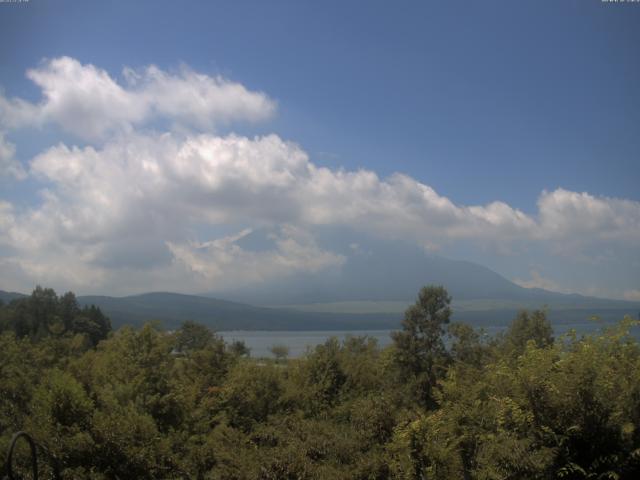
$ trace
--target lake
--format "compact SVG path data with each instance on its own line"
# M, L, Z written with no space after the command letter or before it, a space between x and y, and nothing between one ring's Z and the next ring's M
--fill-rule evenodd
M365 330L361 331L228 331L216 332L228 342L239 340L243 342L250 348L252 357L273 357L269 349L274 345L286 345L289 349L289 357L300 357L306 352L307 348L312 348L323 343L331 337L336 337L342 341L348 336L367 336L375 338L380 346L386 346L391 343L390 330Z
M289 357L293 358L302 356L307 350L323 343L331 337L336 337L341 341L350 336L368 336L376 339L381 347L388 346L392 341L390 334L393 330L373 330L345 331L339 330L337 331L226 331L216 332L228 342L239 340L244 342L251 351L251 356L255 358L260 357L273 357L269 349L275 345L286 345L289 349ZM584 322L571 324L559 324L553 326L555 336L561 335L574 328L579 334L587 334L597 332L604 325L596 322ZM488 326L483 329L488 335L492 336L505 329L505 326ZM634 326L633 333L636 338L640 339L640 328Z

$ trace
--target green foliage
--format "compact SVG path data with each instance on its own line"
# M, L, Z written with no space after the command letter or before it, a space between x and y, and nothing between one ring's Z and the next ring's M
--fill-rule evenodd
M639 446L637 392L640 387L640 348L627 331L630 322L628 318L619 328L600 335L578 339L570 337L552 345L530 339L514 363L510 352L480 366L458 363L450 368L439 395L440 408L433 413L421 416L398 429L394 441L394 469L401 478L419 478L418 474L452 478L634 478L640 471L636 453Z
M289 351L290 351L289 347L286 345L278 344L274 344L270 349L270 351L273 355L277 361L281 361L286 360L286 359L289 355Z
M528 342L533 341L538 348L544 348L553 345L554 341L552 327L546 317L546 313L541 310L536 310L530 313L522 310L508 328L506 332L501 338L505 351L517 356L523 352Z
M461 323L453 323L449 325L448 333L452 341L450 351L451 359L458 363L476 367L480 367L488 362L492 357L492 352L491 345L488 343L484 332L475 330L469 325Z
M248 431L256 424L263 422L272 414L276 412L282 407L280 399L283 391L282 370L271 364L258 364L251 362L241 362L230 371L220 393L220 405L231 426Z
M330 338L322 345L317 346L314 351L307 356L304 364L300 365L298 382L299 403L303 409L310 413L318 413L331 407L337 402L347 378L340 361L340 344L336 338Z
M228 351L232 354L237 357L250 357L250 350L243 341L239 340L235 340L230 344L228 346Z
M50 336L71 336L79 334L87 337L87 343L93 346L97 345L99 341L106 339L111 329L110 319L104 315L99 308L92 305L81 309L78 304L75 296L71 291L58 298L54 290L37 286L29 297L14 300L6 306L0 306L0 332L7 330L12 331L19 337L28 337L35 340Z
M410 385L417 400L426 407L434 407L434 397L433 390L445 371L447 360L447 356L443 340L444 325L448 324L451 314L450 304L451 298L443 286L428 286L422 288L415 304L407 309L402 324L402 331L394 332L392 336L395 346L395 358L402 381Z
M205 326L192 321L185 321L176 334L175 348L178 352L187 353L203 349L211 345L215 339L214 334Z
M108 324L97 309L80 309L71 292L58 298L52 290L37 288L31 298L0 307L0 452L1 456L13 432L25 429L62 462L64 478L114 479L118 478L273 479L418 479L435 478L490 479L634 479L640 477L640 345L629 332L639 324L626 317L618 326L581 338L572 332L556 340L543 312L521 312L504 334L492 339L465 324L449 324L449 296L442 287L426 287L406 314L402 330L394 335L394 345L382 350L371 337L349 337L340 343L335 337L309 351L304 357L284 360L250 359L245 345L229 345L204 326L186 321L177 332L164 332L152 324L105 334ZM450 339L444 341L445 325Z

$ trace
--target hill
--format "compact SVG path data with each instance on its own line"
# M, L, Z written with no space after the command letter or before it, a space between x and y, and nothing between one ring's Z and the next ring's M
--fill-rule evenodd
M1 290L0 291L0 301L4 303L8 303L12 301L13 300L25 297L26 295L21 293L13 292L9 292Z
M415 300L415 295L422 286L429 284L444 285L452 296L459 311L516 310L523 308L540 308L546 305L553 309L569 310L574 309L624 309L636 314L640 303L591 297L577 294L565 294L537 288L524 288L486 267L469 261L454 260L430 254L414 247L378 242L371 254L350 256L339 271L298 275L262 284L212 292L204 295L257 305L287 307L308 311L319 311L371 313L380 311L380 305L386 312L399 312ZM347 305L346 309L334 307Z
M185 320L193 320L204 324L216 330L330 330L392 328L398 324L399 316L386 313L337 313L309 312L261 307L228 301L198 296L164 292L157 292L124 297L94 296L79 296L78 301L83 305L94 304L102 309L111 319L114 327L125 325L138 325L151 320L158 320L167 328L176 328Z
M157 321L170 330L176 328L185 320L194 320L218 331L231 330L361 330L398 328L406 303L396 302L373 311L365 302L345 304L327 304L299 305L277 308L260 307L234 302L198 296L164 292L157 292L123 297L97 296L78 296L80 305L97 305L111 320L114 328L126 325L138 326L149 321ZM530 303L483 301L453 302L453 320L467 322L475 326L496 326L508 324L521 308L541 308L544 304ZM587 322L594 314L606 322L617 321L627 314L636 315L640 307L629 302L619 302L603 300L601 304L592 299L592 304L576 307L569 304L563 306L559 304L549 310L549 319L554 324ZM0 291L0 298L15 299L25 295Z
M407 247L399 250L385 250L383 254L351 256L339 272L296 276L249 287L202 296L160 292L121 297L99 296L78 296L81 305L97 305L111 318L114 328L125 324L140 325L149 320L158 320L167 328L176 328L183 320L195 320L217 330L356 330L397 328L407 306L414 302L418 290L425 284L440 284L445 286L453 298L454 320L479 325L505 325L522 309L548 308L549 319L554 323L577 323L586 321L595 314L605 321L616 321L628 314L636 317L640 311L640 303L553 292L541 289L523 288L484 266L465 261L452 260ZM0 291L0 299L6 302L24 295Z

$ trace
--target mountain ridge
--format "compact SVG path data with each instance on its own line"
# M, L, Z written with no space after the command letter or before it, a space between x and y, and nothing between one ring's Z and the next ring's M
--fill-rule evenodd
M379 255L350 257L339 271L316 274L300 274L263 284L203 293L202 295L256 305L294 305L362 301L413 301L420 288L428 284L444 285L454 300L484 300L488 299L505 300L539 304L554 303L581 305L603 305L623 307L635 302L587 296L576 293L561 293L543 289L523 287L485 266L465 260L454 260L435 255L426 254L418 249L408 247L401 249L394 249Z
M414 302L420 287L429 284L444 285L452 296L453 321L467 321L476 326L506 324L522 309L548 308L550 321L560 323L587 321L594 314L606 321L619 320L625 314L637 315L640 310L640 302L634 302L560 293L537 288L521 287L485 266L462 260L453 260L430 255L416 256L416 252L404 251L391 259L365 257L352 259L339 274L301 278L290 278L260 286L252 286L216 295L195 295L170 292L150 292L119 297L102 295L78 295L80 305L97 305L110 317L115 328L127 324L137 326L152 320L160 321L165 328L176 328L185 320L197 321L217 330L358 330L398 328L405 307ZM6 302L25 295L20 293L0 291L0 299Z
M151 292L142 294L119 297L99 295L77 296L80 306L95 305L111 318L114 329L128 324L135 327L150 321L159 321L165 329L178 328L184 320L194 320L218 331L239 330L336 330L351 331L399 328L402 312L400 308L394 312L359 312L314 311L292 308L274 308L249 305L230 301L170 292ZM619 301L624 305L594 305L577 308L570 305L565 307L557 306L551 308L548 313L551 322L557 324L587 322L594 314L606 322L619 320L626 314L635 315L640 309L640 305L632 302ZM474 326L505 325L513 319L519 310L526 308L543 308L545 305L497 304L497 308L484 308L476 303L463 304L454 302L452 320L467 322ZM27 295L13 293L13 298L23 298ZM0 291L0 299L8 292Z

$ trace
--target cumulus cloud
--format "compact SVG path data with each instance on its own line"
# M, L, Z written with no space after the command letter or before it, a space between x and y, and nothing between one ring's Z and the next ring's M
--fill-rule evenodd
M530 279L526 280L517 278L512 280L514 283L525 288L537 288L552 291L564 293L572 293L564 290L561 285L554 281L548 278L543 277L537 270L530 270Z
M21 180L26 177L26 172L18 160L14 157L15 153L15 145L9 142L5 138L4 133L0 131L0 177L9 177Z
M608 241L621 241L627 243L640 242L640 202L628 200L604 197L597 197L584 192L580 193L565 190L560 188L552 192L543 192L539 199L538 203L540 214L540 235L545 238L570 239L572 244L578 241L592 241L596 239Z
M13 129L28 126L38 126L41 121L40 109L35 105L22 99L9 99L5 97L3 92L0 88L0 127L7 129Z
M166 243L177 261L195 273L207 279L210 286L218 287L244 284L248 282L257 282L298 272L318 272L328 268L342 266L346 257L319 248L314 239L309 233L297 227L286 225L270 237L275 242L275 248L264 251L249 251L239 246L236 242L252 232L249 228L237 234L206 242L193 242L178 244L170 242Z
M225 79L197 73L185 67L173 73L154 67L124 70L122 83L100 68L66 57L47 61L27 75L42 91L42 100L36 104L0 95L0 126L3 130L52 123L90 143L83 146L60 142L31 159L28 175L41 186L39 203L20 209L0 200L0 245L3 249L2 269L16 278L27 278L68 288L140 283L148 288L196 288L201 291L220 285L264 280L276 276L340 267L346 258L322 246L315 238L316 230L336 227L411 242L433 252L452 242L482 243L497 250L537 244L557 255L588 255L604 246L622 246L635 253L640 242L640 202L598 196L559 189L539 195L537 212L529 215L499 200L485 205L459 205L422 182L401 173L382 179L374 171L331 169L314 164L301 147L274 134L251 138L236 134L220 135L211 130L220 124L238 120L256 121L272 116L276 104L265 95ZM0 168L18 178L27 174L14 159L15 147L0 135ZM272 247L254 251L240 245L251 229L273 230ZM560 290L559 286L532 271L530 280L519 280L521 285ZM241 232L236 235L213 238L204 232L219 226ZM183 127L162 133L154 121L161 119ZM358 245L349 252L354 255L365 247Z
M0 236L0 242L7 240L6 235L10 228L14 225L15 219L13 213L13 206L8 202L0 200L0 233L2 233L2 236Z
M397 174L382 180L373 172L365 170L354 171L332 170L315 166L301 148L274 135L252 138L233 135L226 136L200 135L181 137L172 134L120 136L100 149L72 147L60 144L35 157L31 165L31 172L54 185L45 204L56 217L62 208L68 212L54 222L71 232L102 232L102 228L113 228L120 223L126 229L146 223L145 218L161 218L172 224L199 222L219 224L236 220L267 225L287 223L314 225L343 225L384 235L407 237L418 240L500 236L505 239L530 234L538 227L533 219L506 204L495 202L485 206L458 206L429 187L405 175Z
M27 71L27 77L39 87L42 93L42 102L35 104L19 99L8 99L0 94L0 124L6 128L17 128L27 126L36 126L51 122L84 140L99 140L115 132L130 131L136 126L155 120L165 118L177 124L205 129L212 129L219 125L241 120L256 121L270 117L275 112L275 102L262 93L250 91L242 85L218 76L213 77L195 72L185 67L174 73L166 72L153 65L138 71L128 68L123 69L124 85L120 83L104 70L69 57L61 57L46 61L38 67Z
M623 295L624 299L631 301L640 301L640 289L633 289L631 290L626 290Z
M231 135L222 137L213 135L132 134L115 137L99 148L56 145L32 159L30 173L46 184L41 205L18 215L11 213L11 221L5 229L5 242L22 253L21 258L31 258L35 252L48 252L48 256L70 266L68 257L99 270L113 267L114 257L126 257L127 249L137 253L131 257L166 260L166 249L182 267L212 281L227 277L230 271L251 271L242 278L265 279L270 272L277 276L305 268L309 271L339 265L341 257L321 249L312 241L291 230L294 224L307 231L320 226L344 226L379 236L401 238L432 249L456 239L497 243L541 241L561 244L577 232L584 242L613 238L632 243L638 238L640 203L559 190L541 194L538 216L530 216L499 201L482 206L461 206L438 194L434 189L400 173L383 180L369 170L350 171L326 169L313 164L301 148L274 135L253 138ZM276 249L266 254L247 251L237 246L238 236L215 240L187 241L198 226L233 224L285 228L276 240ZM533 279L519 284L559 290L534 272Z
M260 121L269 118L275 111L275 102L262 93L249 91L241 84L229 81L220 76L213 77L195 72L183 66L177 74L170 74L154 66L150 66L139 72L126 68L125 74L135 94L142 98L152 113L169 118L174 121L196 126L203 129L211 129L220 123L238 120Z

